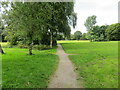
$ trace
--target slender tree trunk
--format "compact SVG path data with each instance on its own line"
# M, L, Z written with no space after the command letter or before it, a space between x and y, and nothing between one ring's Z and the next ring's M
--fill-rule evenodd
M41 41L39 39L39 45L41 45Z
M0 53L4 54L4 52L0 43Z
M57 45L57 31L55 35L54 36L54 37L52 41L52 45L55 46Z
M54 37L52 41L52 46L56 46L57 44L57 39Z
M29 47L29 55L32 55L32 44L30 44Z
M50 46L52 49L53 41L53 32L51 30L51 35Z

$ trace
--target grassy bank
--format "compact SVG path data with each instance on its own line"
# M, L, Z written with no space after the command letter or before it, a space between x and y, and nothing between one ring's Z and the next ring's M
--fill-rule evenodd
M56 48L52 49L39 51L37 50L33 50L33 54L35 55L27 55L28 51L28 49L12 48L3 48L6 54L2 55L2 65L3 63L2 71L2 75L3 75L2 79L3 83L2 81L3 88L43 88L47 87L47 86L49 82L50 76L52 75L56 68L58 60L57 56L54 53L56 52Z
M76 67L76 70L79 74L78 80L79 80L83 81L84 87L89 88L117 88L118 86L118 42L85 42L81 41L83 42L77 41L79 42L67 41L62 41L59 43L61 43L66 53L73 54L77 54L75 55L70 55L69 57Z

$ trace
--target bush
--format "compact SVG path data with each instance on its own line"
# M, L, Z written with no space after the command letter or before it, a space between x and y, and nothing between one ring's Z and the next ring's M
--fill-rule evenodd
M51 46L43 45L35 45L34 44L33 49L42 50L49 49L50 47Z
M33 49L42 50L49 49L50 47L51 46L43 45L33 45ZM24 44L18 44L18 46L16 47L23 48L29 48L29 46Z
M16 45L20 48L28 48L28 45L22 44L21 44Z

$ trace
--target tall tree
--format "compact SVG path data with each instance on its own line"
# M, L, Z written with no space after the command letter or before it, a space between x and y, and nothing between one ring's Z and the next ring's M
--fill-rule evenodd
M88 34L88 40L89 38L91 42L93 38L92 33L94 32L92 32L94 25L95 27L96 21L96 16L94 14L93 16L89 16L86 20L84 24L88 32L87 36Z
M11 33L11 37L12 36L20 36L20 39L21 37L24 42L24 40L27 42L25 43L29 45L29 54L32 55L32 50L33 40L39 37L39 40L43 29L44 29L44 24L45 20L42 20L45 18L46 14L46 11L44 14L43 10L44 12L44 8L43 7L48 5L44 5L48 3L44 3L28 2L24 2L26 3L20 2L14 2L16 3L11 3L11 10L8 11L6 15L7 15L5 19L7 23L7 28L6 26L7 34L10 35L10 34L7 33Z
M0 42L2 42L2 32L4 28L4 25L2 19L2 13L0 13ZM0 43L0 53L4 54L4 52Z
M65 37L69 37L70 35L71 30L70 27L71 24L74 28L76 26L76 22L77 18L76 13L74 13L74 8L73 10L74 4L75 3L69 2L61 2L57 3L51 3L51 4L53 8L52 17L50 21L49 22L49 23L51 27L50 26L51 38L51 48L53 44L54 45L53 41L54 42L55 41L56 43L57 37L57 33L63 33Z

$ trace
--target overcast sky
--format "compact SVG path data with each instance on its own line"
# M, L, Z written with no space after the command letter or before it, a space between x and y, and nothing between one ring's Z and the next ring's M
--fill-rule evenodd
M102 25L106 24L109 25L115 23L119 22L118 21L118 3L120 0L75 0L75 5L74 9L77 14L77 19L78 17L77 21L77 25L75 29L72 29L72 33L73 33L78 30L82 32L82 33L86 32L86 27L85 29L84 23L88 16L96 15L97 17L97 24L95 25Z

